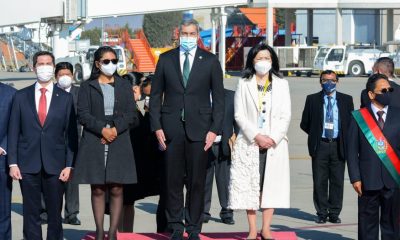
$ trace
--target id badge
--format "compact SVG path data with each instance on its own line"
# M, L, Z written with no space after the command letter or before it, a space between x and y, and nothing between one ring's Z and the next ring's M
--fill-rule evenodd
M263 128L264 120L263 116L260 114L258 118L258 128L262 129Z
M332 130L334 129L334 124L332 123L325 123L324 126L325 129Z

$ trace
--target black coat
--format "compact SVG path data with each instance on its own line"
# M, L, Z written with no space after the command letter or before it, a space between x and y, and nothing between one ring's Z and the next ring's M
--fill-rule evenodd
M188 82L186 87L184 87L180 64L179 48L176 48L160 55L152 85L150 101L150 112L151 128L153 132L162 128L168 141L176 135L176 125L181 121L182 109L184 109L185 115L186 136L192 141L204 141L208 130L218 134L221 129L224 111L224 93L222 71L218 60L216 56L197 47ZM213 104L211 108L210 94L210 90L212 95Z
M353 183L360 180L362 183L363 190L379 190L384 187L389 188L398 188L398 186L373 149L358 126L354 118L352 116L349 128L348 137L348 169L350 180ZM397 155L400 156L400 108L389 106L386 119L383 130L383 134L391 145ZM370 107L367 107L373 118L377 122L376 118L373 113Z
M320 92L313 94L307 96L305 106L304 108L300 125L301 129L308 134L308 144L309 156L314 157L319 146L322 137L324 116L323 117L324 99L323 100L324 94L322 90ZM336 96L339 113L339 132L338 136L339 140L339 155L341 159L345 159L346 145L346 135L351 116L351 112L354 110L353 100L351 96L336 91Z
M233 132L238 133L238 127L235 121L234 116L234 98L235 92L227 89L225 89L225 107L223 123L222 128L221 140L221 144L222 154L224 158L222 159L229 159L231 155L231 150L229 144L229 140L233 134Z
M131 86L128 82L119 77L115 77L114 88L115 96L113 120L113 125L116 127L118 134L117 138L109 145L107 163L105 168L104 144L101 144L102 130L107 124L105 117L103 94L97 79L87 81L81 84L78 100L78 117L79 121L83 127L83 132L79 147L74 176L74 182L78 183L89 184L121 183L125 184L136 183L137 180L135 162L129 133L131 128L138 124L138 118L136 112L136 106Z
M390 105L396 107L400 108L400 85L399 85L393 81L389 81L390 86L394 89L394 91L391 95L391 101ZM361 98L361 104L360 108L362 108L368 106L366 105L371 103L368 95L366 89L362 90L360 98Z

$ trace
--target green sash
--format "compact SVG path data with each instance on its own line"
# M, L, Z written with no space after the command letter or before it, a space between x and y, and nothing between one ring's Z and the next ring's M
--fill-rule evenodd
M383 164L400 187L400 160L396 153L386 138L383 134L380 128L373 117L370 113L367 108L362 108L362 109L351 112L361 130L370 144L371 145Z

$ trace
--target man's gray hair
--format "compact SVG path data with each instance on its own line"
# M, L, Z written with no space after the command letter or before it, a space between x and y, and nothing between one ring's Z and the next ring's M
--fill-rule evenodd
M198 33L200 32L199 23L194 19L185 19L187 20L182 20L179 27L179 32L183 31L182 30L182 26L184 26L195 25Z

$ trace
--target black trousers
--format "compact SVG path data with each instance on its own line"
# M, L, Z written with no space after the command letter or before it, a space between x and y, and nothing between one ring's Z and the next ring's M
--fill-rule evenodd
M338 143L334 142L328 143L321 141L315 157L312 158L313 186L313 195L314 205L318 216L327 217L328 215L332 217L338 217L342 209L343 197L344 174L345 168L345 161L339 157L338 151Z
M41 212L41 194L43 191L44 200L46 204L48 220L47 239L50 240L63 240L63 232L61 218L61 213L63 200L64 184L58 179L59 175L52 175L45 173L43 170L36 174L32 174L22 173L22 180L20 180L21 191L23 198L23 230L24 238L28 240L42 240L42 234L40 214Z
M8 172L4 169L0 169L0 239L5 240L10 240L12 239L11 222L11 196L12 184L12 180L9 176Z
M76 217L79 213L79 185L75 184L70 181L66 183L65 184L65 193L64 218L67 219L72 219Z
M228 190L228 186L230 178L230 166L231 162L230 159L224 158L222 155L221 147L220 143L216 144L213 144L210 151L208 151L208 161L206 178L205 189L204 218L210 218L210 213L213 184L214 174L215 176L217 187L219 201L221 208L220 215L221 219L233 217L233 210L227 209L228 203L228 197L229 193Z
M185 218L186 230L189 234L193 232L200 233L202 225L202 215L204 208L204 196L207 161L207 152L203 150L205 145L204 141L196 142L190 141L187 137L185 131L185 127L183 122L179 122L176 127L178 134L167 142L167 148L165 152L165 170L166 194L165 198L166 202L166 216L168 224L168 228L173 231L183 231L184 227L182 219L184 209L184 199L183 188L186 182L187 193L186 191L186 207Z
M400 234L399 230L400 226L400 189L390 189L384 188L384 189L373 191L367 191L363 190L362 196L358 198L358 240L375 240L379 239L379 225L381 232L381 240L400 240Z

